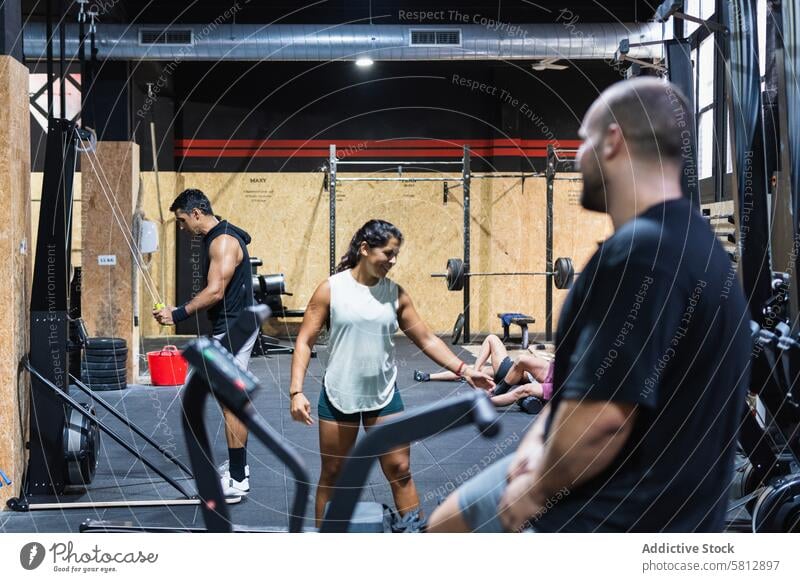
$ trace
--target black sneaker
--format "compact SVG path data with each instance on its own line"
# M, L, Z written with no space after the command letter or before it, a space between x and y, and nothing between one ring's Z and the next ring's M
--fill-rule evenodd
M414 372L413 376L415 381L418 382L426 382L430 380L430 375L429 373L425 373L418 370L414 370Z

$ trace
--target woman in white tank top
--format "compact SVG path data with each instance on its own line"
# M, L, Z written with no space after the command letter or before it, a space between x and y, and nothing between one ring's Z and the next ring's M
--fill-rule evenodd
M328 364L318 405L321 472L316 494L316 518L319 523L342 466L352 447L362 424L366 429L402 411L404 407L396 386L397 370L395 358L394 334L400 329L429 357L439 365L462 376L474 387L490 388L494 385L490 376L466 366L420 318L407 292L386 276L395 263L403 241L402 233L389 222L371 219L356 232L334 275L319 285L310 300L296 342L292 363L289 399L293 420L312 425L311 406L303 391L303 384L312 349L323 326L329 321L330 332ZM419 518L419 499L410 472L410 447L406 445L380 457L381 467L390 484L398 512L407 519Z

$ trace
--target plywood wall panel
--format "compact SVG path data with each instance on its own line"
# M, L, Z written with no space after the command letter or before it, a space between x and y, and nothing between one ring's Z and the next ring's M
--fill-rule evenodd
M73 209L72 232L72 245L71 262L73 266L81 266L81 260L81 182L80 172L76 172L73 184ZM31 175L31 208L30 223L34 234L33 239L30 244L31 248L31 256L35 258L36 240L35 232L37 232L41 199L43 179L44 174L41 172L33 172Z
M613 234L613 227L609 218L606 214L588 211L582 208L580 204L582 185L579 174L559 174L554 184L554 251L554 259L561 256L572 257L576 273L580 273L585 265L598 248L598 244ZM563 290L554 290L554 332L556 328L557 316L569 291Z
M20 493L26 456L24 445L28 437L28 423L30 382L27 374L20 372L20 362L29 349L29 291L32 273L31 262L32 257L30 215L31 186L30 181L30 120L28 96L28 69L12 57L0 55L0 202L7 215L0 225L0 253L4 259L0 263L0 304L4 313L3 332L0 336L0 467L13 483L0 489L0 507L4 508L7 499Z
M139 190L139 146L131 142L98 142L96 153L82 154L81 164L82 194L81 219L82 227L82 293L81 298L82 316L90 335L120 337L126 340L128 346L127 379L130 384L138 379L139 329L135 316L134 301L141 284L140 275L135 263L131 240L134 210ZM115 256L116 265L99 265L100 255ZM91 163L86 155L92 155Z
M174 220L167 209L176 195L184 188L200 188L210 197L215 212L248 231L253 238L249 253L264 260L263 273L284 272L288 289L295 296L283 298L287 308L303 309L317 285L328 276L328 192L323 189L323 173L246 174L160 173L166 247L149 258L149 271L169 303L174 303ZM343 182L337 187L337 260L344 253L353 233L369 218L383 218L396 224L404 233L406 243L391 277L408 289L424 319L438 332L449 332L462 306L462 294L447 291L444 280L430 277L432 272L443 272L448 258L462 256L463 194L458 186L451 189L445 204L442 182ZM473 180L471 198L472 270L478 272L545 272L546 191L544 178ZM520 311L537 318L532 331L544 333L546 277L517 276L473 278L471 316L474 333L501 332L497 312ZM606 216L585 211L579 207L580 182L556 181L554 211L554 256L572 256L578 270L611 231ZM154 174L142 173L145 218L158 221ZM149 336L171 333L143 316L142 331ZM556 318L566 290L553 293ZM142 292L140 310L146 313L152 302ZM162 252L166 279L161 285Z

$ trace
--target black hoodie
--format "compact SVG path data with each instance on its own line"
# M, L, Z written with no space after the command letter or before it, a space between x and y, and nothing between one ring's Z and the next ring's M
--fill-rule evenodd
M210 266L210 246L212 241L219 236L225 234L232 236L238 241L243 253L243 259L237 266L231 279L225 289L223 299L208 309L208 316L212 323L214 335L226 333L229 326L233 324L243 309L252 305L253 301L252 278L250 261L247 246L252 240L248 232L224 220L222 220L205 235L203 241L206 260L205 269L207 274Z

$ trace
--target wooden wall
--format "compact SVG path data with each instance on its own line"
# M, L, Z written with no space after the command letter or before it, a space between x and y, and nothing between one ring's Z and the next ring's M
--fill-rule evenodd
M263 273L283 272L287 278L287 289L295 295L284 299L287 308L303 308L317 285L328 276L328 192L324 190L322 173L221 174L163 173L159 174L165 220L166 248L149 259L149 272L160 288L162 259L165 267L164 295L173 303L174 221L167 209L177 193L186 188L200 188L210 197L214 211L248 231L253 238L249 253L264 260ZM369 218L383 218L396 224L407 238L392 277L409 290L422 316L438 332L449 332L462 306L462 293L448 292L443 280L429 277L432 272L443 272L448 257L462 257L462 195L460 189L452 189L445 205L441 183L356 182L339 184L337 191L337 255L343 254L354 231ZM545 179L502 179L473 180L471 204L473 271L545 271ZM523 311L538 319L533 331L544 331L545 277L517 276L474 278L472 296L472 327L475 332L501 331L495 313L503 311ZM571 256L578 271L596 249L597 242L611 234L610 223L604 215L586 212L579 207L580 181L558 180L554 192L554 256ZM145 218L159 221L154 174L142 173ZM168 333L145 316L152 303L145 290L141 293L142 335L151 336ZM567 292L555 290L556 315Z
M81 188L82 184L80 172L76 172L73 184L73 210L72 233L72 249L71 262L73 266L81 266L81 247L82 243L81 234ZM34 234L30 244L31 248L31 257L35 257L36 241L36 233L38 228L39 212L41 201L43 177L43 172L33 172L31 176L31 219L32 231Z
M136 383L138 376L139 356L139 326L134 307L134 301L142 286L140 272L136 265L138 258L130 250L135 247L136 235L132 233L134 212L139 191L139 146L132 142L107 142L99 141L95 152L81 154L82 172L81 176L83 197L80 220L82 227L82 262L81 315L91 336L124 338L128 347L127 375L129 383ZM101 256L114 257L114 264L98 264Z
M164 221L161 251L143 257L143 277L149 277L159 296L154 298L142 280L139 286L140 329L143 337L169 335L173 329L159 327L149 315L155 301L166 298L168 304L174 303L175 222L168 209L176 194L188 187L199 188L209 195L215 212L247 230L253 238L249 252L265 261L261 273L285 273L288 289L295 296L283 298L287 308L303 309L315 288L328 275L328 192L324 190L322 173L186 173L164 172L158 173ZM337 192L337 255L343 254L352 234L365 221L376 216L396 223L407 239L392 277L409 290L421 314L436 332L449 332L462 306L461 292L448 292L443 279L430 278L431 273L444 271L448 257L462 257L462 194L460 188L451 188L446 205L441 182L360 182L339 184ZM473 179L471 203L472 271L545 271L546 188L544 178ZM545 277L515 276L472 279L472 328L475 333L501 332L496 312L519 311L536 317L533 332L545 331ZM606 215L584 211L579 204L581 182L577 175L559 174L554 190L554 257L571 256L578 273L600 242L612 232ZM155 173L140 172L143 218L160 223ZM81 235L79 226L73 230L73 264L80 264ZM80 225L81 180L76 178L75 224ZM566 291L554 290L554 328ZM41 184L41 174L34 174L34 226L38 213L36 184Z
M0 304L4 312L3 331L0 335L0 469L12 480L12 485L0 487L0 508L5 509L5 500L20 493L26 458L24 444L28 438L29 393L30 387L28 375L20 372L20 360L28 353L29 339L29 290L32 278L30 211L31 188L30 181L30 139L28 89L28 69L12 57L0 55L0 203L7 215L0 226L0 277L3 283L0 287Z

